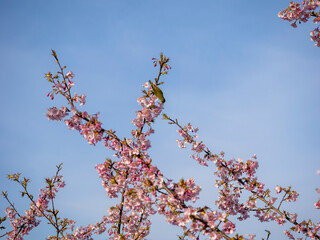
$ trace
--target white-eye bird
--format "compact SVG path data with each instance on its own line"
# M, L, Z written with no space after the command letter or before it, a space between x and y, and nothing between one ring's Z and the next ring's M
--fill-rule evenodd
M151 85L153 92L158 99L163 103L165 103L165 99L163 95L163 93L160 88L149 80L149 82Z

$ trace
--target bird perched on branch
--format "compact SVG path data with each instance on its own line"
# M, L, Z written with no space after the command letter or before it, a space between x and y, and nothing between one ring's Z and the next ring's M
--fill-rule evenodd
M151 85L153 92L158 99L163 103L165 103L165 99L163 95L163 93L159 87L155 84L150 81L152 80L149 80L149 82Z

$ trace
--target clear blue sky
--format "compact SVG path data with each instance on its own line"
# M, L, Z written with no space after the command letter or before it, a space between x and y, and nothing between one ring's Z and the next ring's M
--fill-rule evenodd
M74 218L81 225L93 223L100 219L110 205L96 173L94 166L113 154L101 146L94 147L89 145L75 132L69 131L63 123L48 121L44 115L47 107L63 105L62 99L52 102L46 95L51 87L44 77L45 72L58 70L50 53L51 49L55 49L63 64L75 73L75 92L88 95L85 109L92 113L100 112L104 128L116 130L120 137L129 136L132 127L131 122L138 107L136 100L140 95L143 83L156 76L151 59L162 52L171 58L172 71L166 76L163 88L166 99L165 112L185 124L189 122L200 128L199 135L213 152L226 151L226 158L240 157L246 159L256 152L260 165L258 176L269 188L274 189L278 183L285 186L292 185L301 195L296 204L284 205L284 209L294 209L298 214L298 220L307 219L319 220L319 211L315 212L313 204L319 199L314 189L320 186L320 176L315 173L320 167L320 94L320 48L315 47L308 36L313 24L307 24L295 29L277 17L277 13L288 6L289 0L252 1L222 0L185 1L73 0L64 1L22 0L1 0L0 5L0 46L1 116L0 120L1 134L0 190L7 190L21 212L27 207L26 201L19 201L19 190L15 184L6 180L6 173L21 172L32 179L30 190L37 196L38 189L44 186L44 178L53 176L57 164L63 162L63 172L67 185L58 195L56 202L64 217ZM178 149L176 129L159 119L156 124L150 153L154 162L169 178L193 177L203 188L200 203L213 206L218 195L214 187L213 166L206 168L199 166L189 157L190 151ZM283 239L282 229L275 224L260 224L254 219L246 223L237 224L239 233L256 233L259 238L266 237L264 229L272 230L271 239ZM162 216L155 217L149 240L177 239L176 234L181 233L180 229L168 225ZM45 239L53 230L44 222L25 239ZM1 212L8 205L4 200L0 199Z

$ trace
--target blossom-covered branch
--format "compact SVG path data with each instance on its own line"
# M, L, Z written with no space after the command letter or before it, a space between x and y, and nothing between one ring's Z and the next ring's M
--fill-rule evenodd
M311 18L313 23L318 24L320 23L320 11L319 7L320 5L320 1L318 0L304 0L301 4L290 1L290 5L284 10L278 13L278 16L282 19L291 22L291 26L295 28L297 27L297 23L299 24L304 23L310 20ZM310 31L310 34L311 40L315 42L315 46L316 46L320 47L320 35L319 24L314 30Z
M176 184L171 180L166 180L158 168L152 165L152 161L147 151L151 146L148 136L154 132L151 125L159 115L163 108L164 99L163 94L159 87L164 82L160 82L160 77L168 73L170 66L168 65L169 59L161 54L159 59L153 59L155 66L159 65L159 72L157 77L154 82L149 85L148 83L144 84L143 96L138 99L138 103L142 106L141 110L136 112L137 118L131 122L137 127L132 132L132 138L121 140L117 137L114 131L102 129L102 124L98 120L98 113L93 116L89 116L87 112L80 112L76 107L74 98L70 94L70 90L68 87L70 78L64 77L62 83L66 85L56 89L57 81L49 72L47 75L48 81L54 83L53 87L59 93L68 99L68 104L71 106L72 110L66 107L49 109L47 116L50 119L59 121L66 117L70 111L73 115L70 119L63 119L69 128L77 130L85 137L90 144L95 144L99 141L103 141L105 146L115 151L115 156L119 158L119 161L107 160L104 164L100 164L96 166L100 177L109 197L116 198L121 191L121 204L117 206L110 208L113 217L109 223L116 223L109 229L109 233L116 238L124 236L128 239L132 234L132 229L122 228L123 232L120 231L120 226L127 226L129 217L125 214L136 214L137 209L130 205L135 205L144 210L143 214L145 221L148 216L156 213L154 207L158 209L158 213L165 215L169 223L181 226L190 237L195 237L198 232L202 232L206 235L216 236L214 237L229 239L227 235L232 233L234 224L228 222L226 215L212 210L208 215L203 216L202 211L203 207L193 208L184 203L190 201L196 201L201 188L196 186L193 179L186 180L182 179ZM191 230L184 226L189 222L195 223ZM219 226L221 222L225 223L220 231ZM57 75L62 74L62 68L59 63L61 70ZM58 62L57 55L53 53L56 60ZM125 230L131 234L124 234ZM143 128L148 125L147 131ZM70 73L71 77L75 74ZM160 99L160 103L156 100Z
M190 123L184 127L179 124L177 119L174 120L163 113L163 118L169 121L168 123L176 125L179 129L178 132L182 139L177 141L180 148L185 148L187 143L191 145L191 150L195 153L190 157L197 161L200 165L207 166L209 162L213 162L217 170L214 174L219 178L216 181L216 186L219 190L219 200L215 202L219 209L232 216L238 216L237 219L241 221L245 220L250 217L250 212L254 212L256 217L262 222L275 221L281 226L287 221L295 225L289 230L304 234L313 239L320 239L320 223L314 223L310 220L306 221L297 222L297 213L293 214L280 209L283 202L295 202L299 194L290 187L286 188L279 186L275 189L277 194L283 192L283 196L276 208L275 204L278 198L270 196L271 190L265 188L265 184L259 182L255 172L259 166L255 154L245 162L241 159L233 159L228 161L224 159L224 151L218 155L212 153L209 149L203 142L198 140L198 128L194 128ZM241 203L240 199L244 189L251 193L246 202ZM264 207L257 207L257 200L260 200L264 205ZM293 239L292 235L288 230L284 233L291 239ZM316 202L315 206L318 208Z
M64 238L64 232L66 228L70 223L68 219L61 220L58 216L59 211L54 207L54 199L59 189L64 187L65 185L61 175L58 175L61 169L61 164L57 166L57 171L55 176L50 179L48 177L46 180L46 188L40 189L40 193L36 202L33 195L29 193L27 188L29 183L30 183L30 179L26 178L21 179L19 173L15 174L9 174L8 179L18 183L23 189L21 193L21 197L27 196L31 203L29 209L25 211L25 215L21 215L15 207L13 203L9 200L7 191L1 193L10 205L5 211L7 215L13 230L6 233L0 237L7 236L7 239L23 239L23 235L28 235L31 230L36 227L40 224L40 220L37 218L43 217L47 219L48 223L54 227L56 231L56 236L50 236L49 239L59 239L60 236ZM48 207L51 200L51 208Z

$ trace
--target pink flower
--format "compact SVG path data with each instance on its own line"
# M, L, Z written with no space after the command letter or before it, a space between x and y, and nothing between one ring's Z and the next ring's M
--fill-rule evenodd
M282 190L281 186L276 186L275 190L278 195Z
M69 79L70 79L70 80L74 78L74 73L71 71L70 71L64 76Z
M86 96L84 93L81 97L80 95L79 102L80 100L80 106L84 105L86 101L86 99L85 101Z
M291 193L291 194L288 195L290 196L289 199L294 202L295 201L296 201L299 195L299 193L297 193L294 189Z
M229 222L224 223L222 227L223 231L227 234L232 234L235 230L235 224L233 224L233 223L229 221Z
M179 148L185 148L185 144L184 141L176 140L178 144Z
M149 88L149 83L147 82L142 85L144 88L150 89Z
M68 115L67 111L66 113L66 108L63 108L62 106L61 110L60 110L55 107L48 109L48 113L44 114L47 116L48 120L54 120L61 121L64 117Z
M297 214L293 214L290 220L291 222L295 222L297 218Z
M292 27L297 28L296 22L294 22L290 24Z

